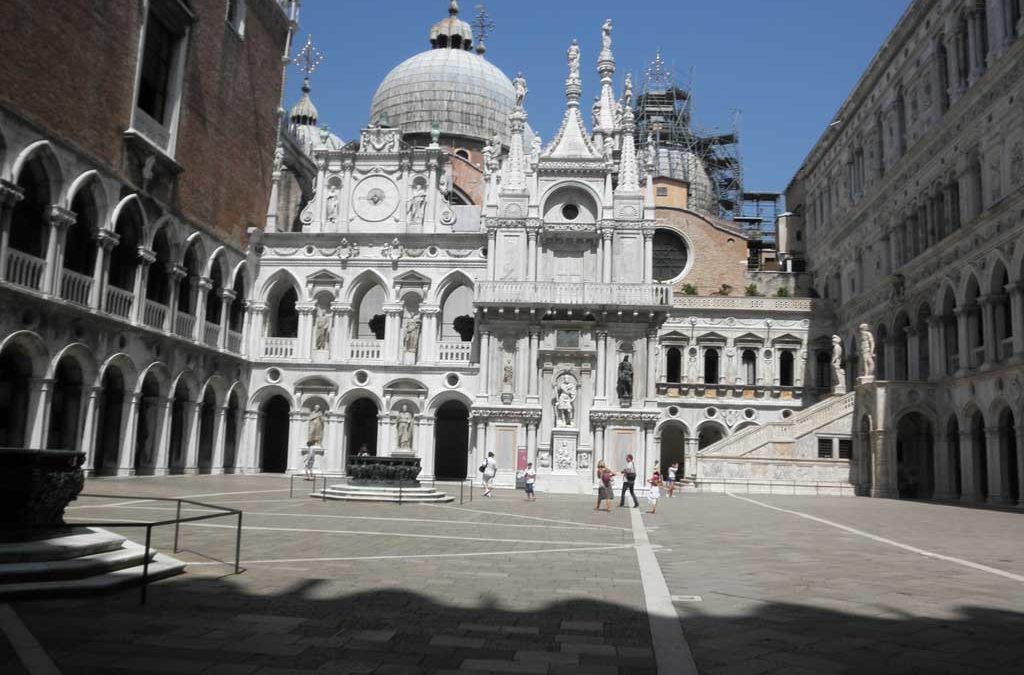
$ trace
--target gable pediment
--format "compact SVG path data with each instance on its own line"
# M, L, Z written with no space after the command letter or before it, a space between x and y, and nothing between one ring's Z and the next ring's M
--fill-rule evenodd
M419 288L425 288L430 286L432 282L430 278L423 275L415 271L410 270L396 277L394 281L395 286L406 288L412 287Z
M307 277L307 283L315 285L326 285L333 286L343 284L344 280L342 277L326 269L322 269L308 276Z

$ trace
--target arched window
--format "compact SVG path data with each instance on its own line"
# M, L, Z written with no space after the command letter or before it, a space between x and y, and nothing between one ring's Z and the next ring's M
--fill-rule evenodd
M941 112L946 112L950 105L949 62L947 49L945 43L945 36L940 36L937 40L937 53L936 66L938 71L939 87L938 95ZM1015 5L1017 0L1013 0Z
M142 224L136 205L128 204L122 210L115 227L115 233L121 237L111 253L109 272L109 283L113 286L125 290L133 290L134 281L138 262L138 248L141 243L141 234Z
M748 349L743 351L741 359L743 372L744 383L748 386L755 386L757 383L757 360L756 353L752 350Z
M153 249L155 260L151 265L147 278L146 299L166 306L169 302L170 290L170 284L167 265L171 263L171 251L166 229L162 228L155 235L153 241Z
M292 287L288 287L282 294L278 300L272 316L273 320L270 331L270 337L296 338L298 330L298 317L296 306L298 298L296 290Z
M681 373L682 357L681 350L676 347L671 347L666 354L666 381L670 383L677 383L681 382Z
M180 313L191 314L195 311L199 277L200 273L199 258L197 252L197 244L193 243L186 252L184 263L186 273L179 282L178 301L178 309Z
M46 214L52 199L48 175L42 161L37 155L25 165L20 174L17 183L23 191L23 196L14 206L10 224L9 247L41 259L45 255L50 224L46 221Z
M206 306L205 311L207 322L214 324L220 324L222 307L223 277L220 266L220 261L216 260L212 266L210 277L210 287L207 292Z
M241 333L243 328L246 302L244 276L243 272L239 270L236 275L234 287L235 296L231 303L229 321L229 329L237 333Z
M784 350L780 352L779 361L779 384L782 386L794 386L795 381L794 364L794 356L792 351L788 350Z
M821 350L816 353L815 364L815 384L818 389L829 389L832 385L831 362L831 358L828 351Z
M71 209L76 214L76 221L70 225L66 234L63 265L65 269L90 278L94 273L95 245L92 234L97 227L98 213L95 200L91 191L87 188L79 191L72 202Z
M717 348L706 348L704 354L704 384L717 384L719 381L719 354Z

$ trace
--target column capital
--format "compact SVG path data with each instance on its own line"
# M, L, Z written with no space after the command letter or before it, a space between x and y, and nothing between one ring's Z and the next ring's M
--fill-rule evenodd
M186 268L180 264L171 262L172 263L167 263L165 268L167 273L171 276L174 281L179 281L188 275L188 273Z
M7 205L14 205L24 197L24 190L15 184L0 178L0 206Z
M248 301L246 305L247 310L256 313L263 313L268 310L268 306L266 303L257 301Z
M139 246L137 249L137 253L139 264L147 266L155 262L156 260L156 252L143 246Z
M427 316L437 315L441 313L441 307L436 305L421 305L419 310L421 315L429 315Z
M353 312L353 308L351 304L347 303L339 302L332 302L330 307L332 311L335 315L340 315L349 314Z
M98 228L92 232L92 234L97 243L108 251L114 248L120 242L120 235L113 231L102 228Z
M295 304L295 308L298 314L303 315L310 315L316 312L317 306L315 303L309 302L303 302Z
M203 291L208 291L214 287L213 279L203 276L201 276L196 279L195 283L198 288Z
M60 229L64 229L77 222L77 216L74 212L54 204L50 204L46 214L51 226Z
M233 302L237 297L237 292L232 289L225 288L221 290L220 296L223 301L229 302Z

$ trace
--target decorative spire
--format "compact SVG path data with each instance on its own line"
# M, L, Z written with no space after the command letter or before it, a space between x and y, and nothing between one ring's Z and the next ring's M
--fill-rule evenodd
M624 106L622 118L622 145L620 157L619 178L619 184L616 190L616 194L636 194L640 192L638 169L634 138L635 124L634 114L631 106Z
M298 70L304 74L301 98L290 111L290 120L294 125L315 126L318 119L318 112L310 97L311 88L310 83L310 77L318 69L324 58L323 52L314 46L311 34L307 34L306 42L295 58L295 64Z
M574 39L566 53L569 74L565 82L565 88L567 103L566 109L560 129L544 156L554 158L580 158L595 159L601 156L595 149L585 127L579 105L582 92L582 85L580 75L580 50L578 41Z
M600 97L601 109L598 122L594 132L609 137L613 136L619 131L616 118L617 106L613 86L613 78L616 68L616 64L612 49L612 39L611 35L613 27L612 21L608 18L602 26L602 48L598 60L598 71L601 82L601 90Z
M524 107L525 98L528 91L525 78L520 72L512 82L516 93L515 109L509 115L511 132L509 143L509 153L505 165L505 174L502 181L502 193L527 193L526 175L527 167L524 144L524 133L527 117Z
M450 0L449 5L449 15L453 17L458 15L459 11L459 6L457 0Z
M475 32L476 46L475 50L477 54L482 55L486 52L486 48L485 41L495 29L495 24L487 13L483 4L476 5L476 15L473 24Z

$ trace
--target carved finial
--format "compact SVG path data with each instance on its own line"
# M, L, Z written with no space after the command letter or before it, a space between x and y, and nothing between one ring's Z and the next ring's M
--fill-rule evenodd
M475 6L476 14L473 24L476 35L476 53L483 55L486 51L485 41L493 32L495 28L495 24L487 13L483 3Z
M457 0L450 0L449 5L449 15L454 16L458 15L459 11L459 6Z
M323 61L324 55L322 51L313 45L311 34L307 34L307 39L304 45L295 57L295 65L305 76L307 80L316 70ZM308 86L308 80L305 86Z

